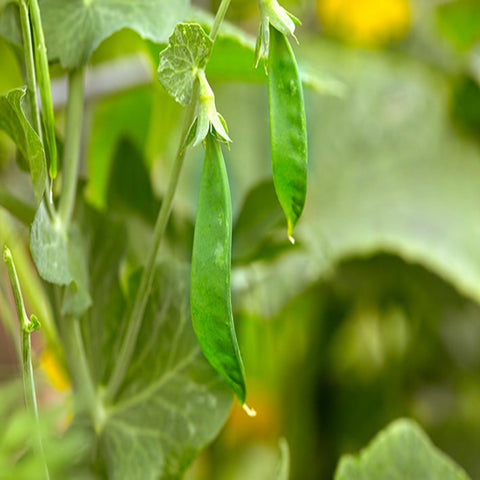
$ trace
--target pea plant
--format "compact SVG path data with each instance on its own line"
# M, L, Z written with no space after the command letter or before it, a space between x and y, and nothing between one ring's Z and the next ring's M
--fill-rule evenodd
M1 16L10 27L1 33L13 42L20 33L21 61L26 86L13 89L0 99L0 126L17 144L20 159L30 173L35 200L33 219L12 207L11 212L30 226L30 251L37 270L48 292L55 322L45 326L59 364L65 364L73 388L74 416L71 428L89 432L89 446L79 465L91 476L115 479L179 478L202 449L215 438L228 415L234 393L248 416L257 413L248 405L245 372L233 320L231 294L232 211L229 184L222 148L231 142L225 120L217 110L214 93L205 72L230 1L223 0L214 19L200 15L200 22L186 20L193 15L188 1L153 0L145 2L105 1L21 0L5 7ZM163 44L158 63L158 80L175 101L186 108L184 127L168 183L141 268L122 277L120 267L127 247L124 226L113 211L98 212L83 199L79 177L85 104L84 91L86 67L91 53L105 37L126 26L157 44ZM305 204L307 172L307 138L302 83L290 42L298 21L274 0L259 0L261 20L255 57L256 66L263 62L268 73L273 181L277 195L286 217L286 234L293 244L293 232ZM187 150L200 144L205 147L190 266L158 260ZM25 401L32 419L34 447L45 468L38 478L50 478L49 463L43 447L33 374L30 335L43 322L34 315L28 318L11 250L5 245L4 255L20 325ZM68 75L68 96L63 139L57 137L50 79L49 61L59 62ZM12 196L3 203L7 208L22 201Z
M246 418L264 413L248 395L245 369L236 332L232 303L232 202L225 154L234 140L217 105L211 71L225 70L231 80L244 81L241 70L246 63L253 68L249 78L268 83L271 170L275 200L279 204L285 248L293 249L295 228L305 205L307 186L307 131L303 86L314 81L299 70L292 46L299 21L275 0L258 0L260 22L256 41L224 19L231 0L222 0L214 16L193 6L186 0L17 0L0 2L0 35L14 50L23 82L0 97L0 129L15 142L18 167L27 172L30 191L15 193L0 185L0 204L29 231L29 249L51 315L26 314L41 303L29 277L23 274L26 261L15 254L15 244L6 242L3 255L18 320L16 328L9 320L8 311L0 301L0 314L13 338L22 367L25 408L8 420L16 396L3 388L0 400L0 424L28 425L12 437L0 437L0 479L79 479L145 480L182 478L199 453L219 435L236 396ZM135 32L155 59L156 81L183 111L178 122L162 110L161 142L179 141L168 172L164 176L160 203L154 195L141 157L128 142L120 142L103 197L93 201L87 188L103 174L98 164L106 160L96 156L84 175L83 161L88 154L86 74L104 40L124 28ZM392 424L358 455L342 457L335 475L336 480L400 478L467 480L466 474L433 446L416 422L400 419ZM52 437L46 411L39 409L30 334L41 328L56 369L66 372L73 396L72 415L64 423L60 440ZM187 260L176 254L170 237L177 224L179 193L187 152L200 151L202 164L194 226L189 233ZM60 73L69 79L65 113L54 112L53 77ZM282 461L271 479L286 480L289 476L288 444L281 441ZM3 449L18 460L15 464L4 459ZM152 220L146 230L138 218ZM96 138L110 136L105 129Z

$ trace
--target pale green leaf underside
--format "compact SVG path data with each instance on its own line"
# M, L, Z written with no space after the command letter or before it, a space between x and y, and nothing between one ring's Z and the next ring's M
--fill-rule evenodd
M41 141L39 137L28 121L22 109L23 99L26 93L26 88L17 88L0 97L0 129L6 132L16 144L22 156L27 159L31 175L36 199L40 201L45 188L47 175L45 153Z
M62 309L63 314L81 315L91 304L91 300L88 290L88 275L83 248L83 242L79 230L73 224L67 235L60 223L51 219L43 202L37 211L30 233L30 248L37 270L42 278L51 283L68 286L63 300Z
M73 68L78 67L86 63L91 53L102 41L113 33L124 28L129 28L139 33L142 37L150 39L156 42L165 42L177 22L185 18L189 1L184 0L39 0L47 46L48 54L50 59L59 59L65 68Z
M126 382L116 404L108 410L105 425L100 438L100 447L112 480L128 480L135 479L150 480L179 478L204 446L215 438L227 417L233 398L224 381L216 374L202 355L193 331L189 314L187 273L163 264L161 277L157 275L138 341L133 363L127 374Z
M213 42L205 32L200 25L182 23L177 25L169 40L169 44L167 48L161 52L158 73L158 77L160 82L170 95L174 97L176 101L185 106L191 102L192 98L194 85L198 70L205 68L213 46Z
M461 468L456 465L453 461L434 446L427 436L417 424L410 420L402 419L394 422L383 431L379 433L368 447L357 455L347 455L342 458L335 475L335 480L397 480L414 479L469 480L469 478Z
M68 285L73 279L69 267L67 237L60 224L56 225L51 221L45 206L42 202L37 212L31 228L30 237L30 249L36 266L42 278L52 283L60 285Z

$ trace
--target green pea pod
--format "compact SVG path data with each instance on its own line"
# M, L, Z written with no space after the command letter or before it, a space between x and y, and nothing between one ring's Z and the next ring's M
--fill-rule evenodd
M215 135L211 133L206 136L206 150L199 191L192 257L191 282L191 310L193 326L200 345L207 359L212 365L227 381L231 385L241 404L245 404L246 394L245 373L236 336L233 320L230 287L232 226L232 211L229 185L224 160L219 143Z
M287 219L288 227L288 235L293 244L293 230L303 210L306 196L307 180L307 136L305 112L302 84L294 55L286 36L270 25L270 38L268 62L268 74L272 167L274 184L277 196Z

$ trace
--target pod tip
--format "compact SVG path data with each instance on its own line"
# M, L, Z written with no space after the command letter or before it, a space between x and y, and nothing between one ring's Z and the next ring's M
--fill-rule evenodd
M295 243L295 240L293 236L292 235L288 235L288 238L292 245L296 244Z
M242 406L242 408L246 413L248 416L252 418L256 416L257 414L257 412L253 409L249 407L248 406L245 402Z

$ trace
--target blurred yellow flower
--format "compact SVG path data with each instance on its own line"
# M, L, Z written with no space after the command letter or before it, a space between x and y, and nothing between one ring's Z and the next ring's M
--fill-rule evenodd
M59 362L56 356L52 350L47 347L43 351L40 358L40 365L44 372L46 373L49 380L53 387L60 391L67 391L70 387L70 382L68 377L62 366Z
M409 0L317 0L318 14L326 30L340 36L346 40L353 43L366 46L379 46L391 40L402 38L407 32L411 21Z

